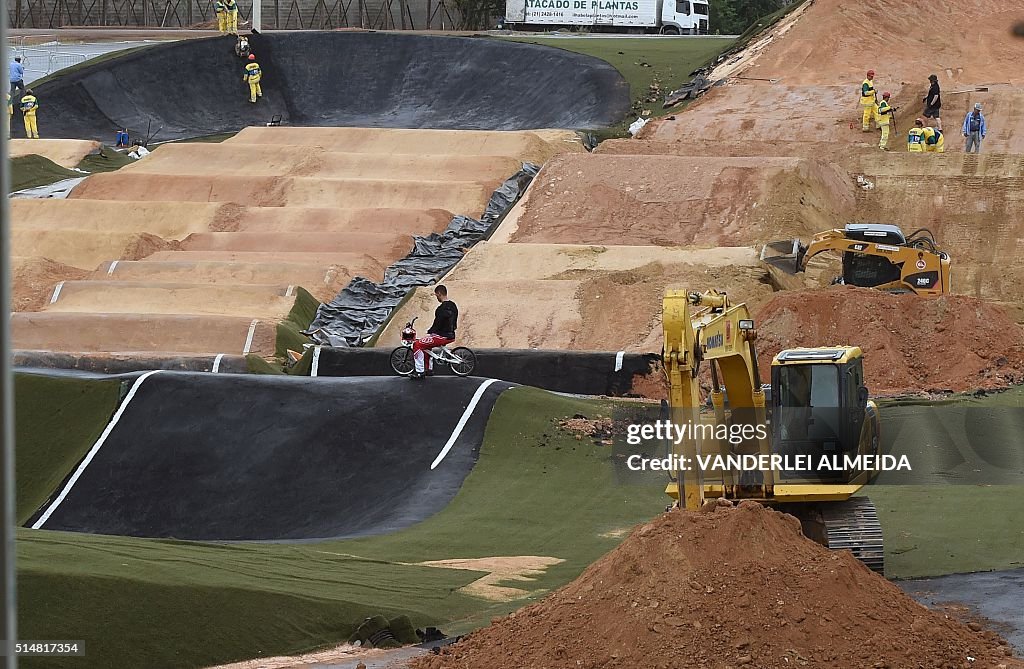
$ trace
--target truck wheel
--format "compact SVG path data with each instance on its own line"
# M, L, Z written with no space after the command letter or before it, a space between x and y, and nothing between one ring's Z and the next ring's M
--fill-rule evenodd
M664 34L669 35L679 35L680 33L678 28L674 26L669 26L664 28Z

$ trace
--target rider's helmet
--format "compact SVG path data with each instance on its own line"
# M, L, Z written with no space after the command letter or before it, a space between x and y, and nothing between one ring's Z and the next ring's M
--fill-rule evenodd
M408 342L416 340L416 332L411 325L407 325L407 327L402 331L401 335L403 342Z

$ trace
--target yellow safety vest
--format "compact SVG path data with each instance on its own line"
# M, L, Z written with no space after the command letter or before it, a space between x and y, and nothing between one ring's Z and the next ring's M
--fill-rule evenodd
M35 114L38 107L36 96L26 95L21 98L20 104L20 108L23 114Z
M908 134L908 150L911 152L922 152L924 148L924 143L925 137L924 128L915 127L910 130Z
M876 98L876 92L872 80L865 79L861 88L861 105L871 105L875 104Z
M878 125L890 125L890 113L891 107L887 101L884 99L879 103L878 110Z

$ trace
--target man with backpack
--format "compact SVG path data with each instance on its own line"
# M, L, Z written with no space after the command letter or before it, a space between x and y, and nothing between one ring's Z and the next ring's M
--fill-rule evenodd
M974 110L967 115L962 128L963 136L967 138L965 152L971 152L973 147L975 153L980 153L981 141L985 138L987 131L985 119L982 113L982 107L981 103L975 103Z

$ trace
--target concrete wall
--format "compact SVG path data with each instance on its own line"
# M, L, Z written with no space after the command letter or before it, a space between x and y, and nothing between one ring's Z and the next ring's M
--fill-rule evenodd
M187 27L207 24L210 28L216 24L212 0L7 0L10 28L51 29L70 26ZM376 29L453 29L460 16L456 10L439 6L440 0L262 0L262 29L329 29L350 27ZM252 0L239 0L239 22L248 21L252 10ZM403 25L403 4L405 20Z

